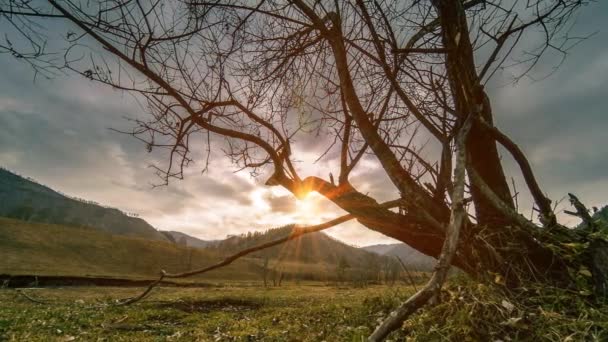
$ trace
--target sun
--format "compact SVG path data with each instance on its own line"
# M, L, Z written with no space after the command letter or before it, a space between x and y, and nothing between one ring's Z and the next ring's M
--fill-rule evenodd
M319 196L315 193L309 193L302 198L296 200L296 204L295 217L298 224L313 224L318 223L319 219L318 210Z

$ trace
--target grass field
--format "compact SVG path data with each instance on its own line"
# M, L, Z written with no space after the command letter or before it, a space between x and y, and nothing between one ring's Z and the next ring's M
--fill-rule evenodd
M139 289L91 287L24 290L33 298L44 299L51 304L40 304L32 302L11 289L0 289L0 340L13 341L362 341L371 331L379 318L386 314L390 308L413 292L412 288L399 286L371 286L364 288L340 288L309 283L301 285L290 284L280 287L265 288L258 286L230 285L208 288L162 288L154 290L152 296L141 302L128 307L104 306L99 303L134 295Z

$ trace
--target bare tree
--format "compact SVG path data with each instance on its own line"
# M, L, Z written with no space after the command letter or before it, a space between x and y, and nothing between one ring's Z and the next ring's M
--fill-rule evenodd
M115 1L1 0L1 16L15 29L0 49L30 63L36 71L47 76L67 70L118 89L133 92L147 100L148 120L134 120L133 136L145 142L149 149L165 149L169 154L167 166L156 168L164 182L183 176L183 171L201 150L205 167L220 150L240 169L248 169L253 176L267 176L266 186L280 186L300 197L313 190L333 202L366 227L406 243L425 254L441 259L436 274L414 300L406 302L406 311L420 305L443 283L447 266L451 263L481 281L494 281L514 289L527 281L541 281L564 287L576 287L571 271L586 267L593 271L593 279L605 279L605 268L593 266L592 251L572 256L564 244L584 243L591 239L591 229L571 230L558 223L549 198L543 192L522 150L494 124L494 113L484 85L502 69L514 65L526 75L547 51L563 54L577 42L567 35L575 12L589 1L577 0L509 0L351 1L271 0ZM400 210L392 210L360 191L348 181L361 159L375 158L399 195ZM320 134L330 136L330 145L318 158L336 159L337 168L328 179L300 174L297 139L314 138ZM539 215L533 222L517 212L496 145L502 146L516 160ZM45 25L55 25L55 21L68 22L71 29L65 36L65 49L53 51L46 44ZM536 47L521 44L523 35L537 33ZM373 338L381 339L391 330L385 328ZM456 142L458 136L465 140L458 149ZM469 120L468 134L461 133ZM462 215L471 203L470 215Z

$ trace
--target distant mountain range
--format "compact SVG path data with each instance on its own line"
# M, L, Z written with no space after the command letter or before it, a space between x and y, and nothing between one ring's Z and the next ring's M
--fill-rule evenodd
M165 235L170 241L179 245L197 248L207 248L216 244L222 240L203 240L189 235L182 232L174 231L161 231L161 233Z
M362 247L364 250L384 256L395 257L399 257L407 266L413 270L424 271L432 271L436 263L436 259L421 253L404 243L397 243L395 244L381 244Z
M36 182L31 179L27 179L0 167L0 216L8 217L30 222L47 223L76 226L83 226L96 228L109 233L162 241L168 241L168 238L142 219L130 216L118 209L105 207L98 204L80 199L71 198Z

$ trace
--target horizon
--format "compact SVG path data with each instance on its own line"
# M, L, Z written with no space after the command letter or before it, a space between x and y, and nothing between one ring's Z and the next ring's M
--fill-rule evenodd
M259 232L263 233L269 230L283 227L296 224L294 223L278 226L267 227L260 229L247 231L236 234L226 234L225 236L214 239L204 239L198 236L186 233L180 230L166 229L162 229L151 224L137 213L129 212L126 211L121 208L94 201L88 200L85 198L73 196L51 186L43 183L33 178L0 165L0 169L8 172L27 181L32 182L40 186L44 187L69 199L92 205L98 206L107 209L114 209L129 217L142 220L151 225L155 229L160 232L176 232L208 242L215 241L222 241L235 236L241 236L248 233L255 232ZM320 231L319 233L328 235L329 237L352 247L359 248L363 248L373 246L393 245L403 243L398 241L391 243L379 243L363 245L352 244L332 236L325 231Z

